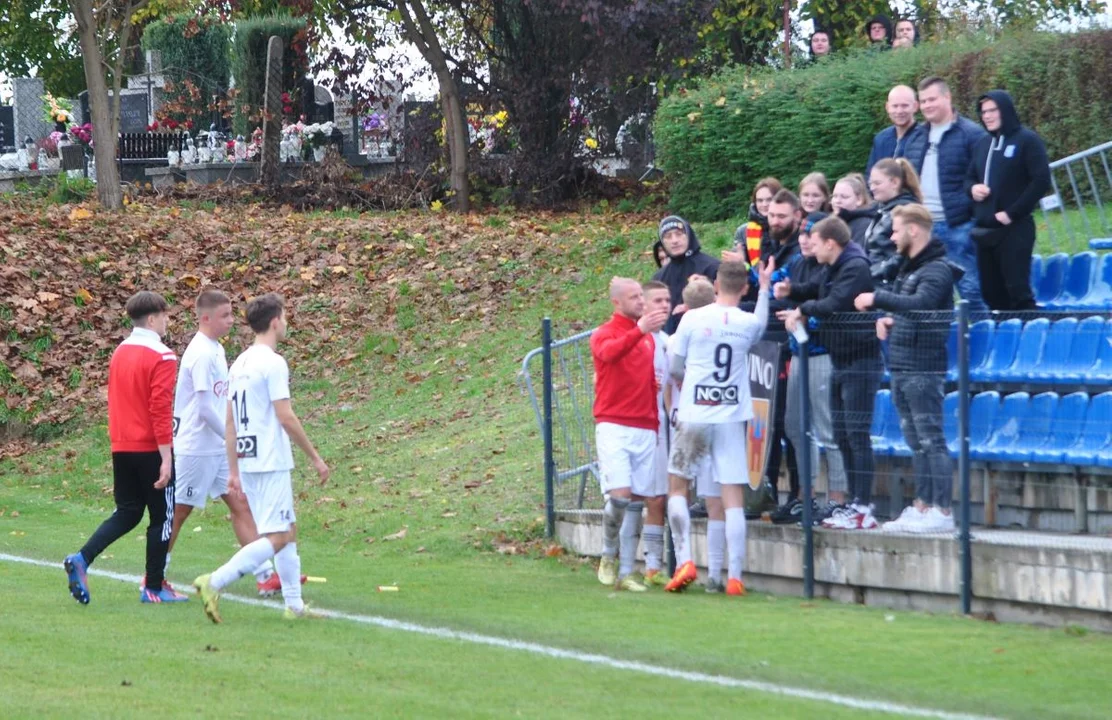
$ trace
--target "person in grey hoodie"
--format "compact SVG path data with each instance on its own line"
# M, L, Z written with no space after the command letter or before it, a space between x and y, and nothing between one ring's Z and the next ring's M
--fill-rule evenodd
M992 310L1013 311L1035 309L1036 305L1029 278L1036 233L1033 212L1051 186L1047 152L1043 141L1037 133L1021 124L1010 95L1001 89L983 94L978 103L982 124L990 134L975 146L966 181L966 187L974 202L972 236L975 243L983 296L986 303Z

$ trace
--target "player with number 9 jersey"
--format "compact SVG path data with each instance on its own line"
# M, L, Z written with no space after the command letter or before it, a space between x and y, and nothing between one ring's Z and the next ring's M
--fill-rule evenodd
M748 375L748 355L752 346L759 340L764 328L757 316L734 307L713 304L685 313L670 345L670 353L686 358L678 419L680 423L715 424L745 422L753 418Z
M254 344L242 353L234 362L229 372L228 402L231 406L235 429L239 472L245 473L262 473L291 470L294 466L290 438L277 417L273 403L290 398L288 365L282 356L264 344Z

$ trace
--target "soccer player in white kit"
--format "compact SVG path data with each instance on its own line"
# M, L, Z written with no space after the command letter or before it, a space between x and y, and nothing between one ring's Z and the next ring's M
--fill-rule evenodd
M277 344L285 338L287 327L283 299L273 292L249 301L246 314L248 323L256 335L254 344L239 356L230 370L226 419L226 441L229 470L228 491L232 494L241 492L246 495L260 538L240 549L229 562L210 574L199 576L194 582L202 600L205 613L215 624L222 621L218 609L219 591L273 557L280 580L288 620L312 616L301 598L300 561L297 551L291 472L294 466L291 448L291 438L311 460L323 485L331 472L308 438L290 404L289 373L287 363L277 352Z
M194 302L199 330L190 342L179 363L174 402L174 463L176 483L174 515L166 562L168 567L173 548L182 526L194 509L203 509L208 499L222 499L230 512L234 531L241 547L259 538L245 496L227 493L228 469L225 444L225 423L227 402L228 368L225 351L220 341L231 329L234 323L231 299L217 288L204 288ZM260 595L269 596L281 589L279 579L274 573L271 561L267 560L254 570Z
M691 558L690 521L685 485L708 467L713 479L720 484L725 514L725 530L728 559L727 595L745 595L741 578L746 538L743 485L747 482L746 422L753 418L749 381L748 356L752 345L758 341L767 327L770 282L775 262L771 260L758 273L760 288L755 313L746 313L737 307L748 286L748 269L743 262L725 262L720 265L715 285L718 296L715 303L686 313L670 343L671 375L681 383L681 402L677 417L678 426L669 461L670 485L668 512L679 567L665 590L679 592L696 579L697 571Z
M665 511L668 486L667 470L670 423L664 397L670 381L667 354L668 333L659 330L652 333L654 341L654 368L657 386L657 403L660 419L655 453L653 464L651 493L645 497L645 520L641 536L644 542L645 580L647 585L665 586L668 579L662 568L663 560ZM646 314L659 311L670 315L672 311L670 291L667 285L657 281L651 281L643 285Z

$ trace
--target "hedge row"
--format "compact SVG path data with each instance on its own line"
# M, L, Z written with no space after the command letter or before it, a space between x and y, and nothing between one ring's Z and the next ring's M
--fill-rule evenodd
M831 180L852 171L864 172L873 134L888 124L884 106L888 90L897 83L913 85L926 76L939 75L950 81L957 111L975 118L975 100L988 89L1003 88L1011 92L1023 122L1042 134L1054 159L1112 140L1112 30L1071 34L1031 33L1005 37L995 42L977 38L882 53L865 51L794 71L728 69L694 86L674 92L660 104L654 123L658 162L670 178L672 209L692 220L707 221L743 215L753 186L762 176L775 175L791 187L810 171L823 171Z

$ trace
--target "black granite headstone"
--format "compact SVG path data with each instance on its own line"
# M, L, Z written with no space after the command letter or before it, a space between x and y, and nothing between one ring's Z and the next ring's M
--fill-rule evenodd
M0 106L0 150L14 145L14 108L11 106Z

